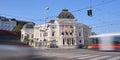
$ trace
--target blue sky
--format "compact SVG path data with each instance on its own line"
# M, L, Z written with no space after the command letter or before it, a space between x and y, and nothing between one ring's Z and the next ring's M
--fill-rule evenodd
M78 23L82 23L90 26L93 27L92 31L93 31L100 34L101 33L118 32L120 32L120 22L119 24L120 18L119 19L120 15L120 5L119 7L120 3L120 0L91 0L92 1L91 5L92 4L93 13L93 17L91 17L87 16L87 11L89 8L90 4L90 0L4 0L0 0L0 16L6 16L4 17L14 18L22 20L31 21L36 23L37 24L44 23L44 19L43 21L44 16L50 17L52 16L54 17L48 19L52 19L56 19L55 18L64 8L69 9L70 13L71 11L72 13L75 17L76 18ZM50 10L45 10L45 6L46 8L48 5L49 9ZM76 11L76 10L80 10L81 11ZM83 9L84 8L86 9Z

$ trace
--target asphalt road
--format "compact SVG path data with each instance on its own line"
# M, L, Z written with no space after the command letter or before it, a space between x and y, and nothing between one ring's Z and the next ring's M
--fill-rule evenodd
M35 56L33 60L120 60L120 52L106 52L94 50L82 49L37 49L36 55L38 56Z

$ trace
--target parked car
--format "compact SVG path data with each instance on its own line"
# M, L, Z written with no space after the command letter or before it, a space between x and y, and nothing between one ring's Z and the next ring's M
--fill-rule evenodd
M84 45L83 44L80 44L76 45L76 48L84 48Z
M34 55L34 49L28 45L20 42L17 40L0 40L0 60L30 60Z
M50 44L50 48L58 48L58 45L56 44Z

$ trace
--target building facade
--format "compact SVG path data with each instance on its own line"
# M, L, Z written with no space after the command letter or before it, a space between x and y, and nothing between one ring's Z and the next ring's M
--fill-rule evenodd
M12 31L13 29L16 25L16 20L14 19L12 19L0 16L0 30L5 30Z
M33 39L33 35L34 29L33 31L34 24L32 23L29 23L25 24L21 30L22 31L21 34L21 40L23 41L25 37L30 38L28 39Z
M33 33L29 33L29 31L26 31L29 29L24 29L24 28L21 30L22 34L20 35L25 36L25 33L32 34L33 34L33 37L28 37L31 39L33 39L33 41L38 41L38 43L42 42L46 42L43 44L48 45L49 45L53 43L57 44L59 47L72 46L74 46L80 43L85 44L87 44L88 36L92 35L91 34L91 29L90 27L86 25L81 23L77 23L76 21L77 21L73 15L66 9L63 9L61 13L59 14L55 20L49 20L49 22L47 24L35 25L34 28L32 28ZM20 38L23 40L24 40L24 37Z

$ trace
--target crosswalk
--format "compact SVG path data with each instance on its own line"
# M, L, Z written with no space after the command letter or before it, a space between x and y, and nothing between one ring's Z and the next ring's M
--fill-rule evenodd
M111 57L112 56L102 56L95 58L89 60L98 60Z
M88 54L82 54L76 55L78 54L74 55L76 54L70 54L56 53L44 53L43 56L54 57L59 57L67 59L71 59L82 60L120 60L120 56L116 56L108 55L102 55Z

